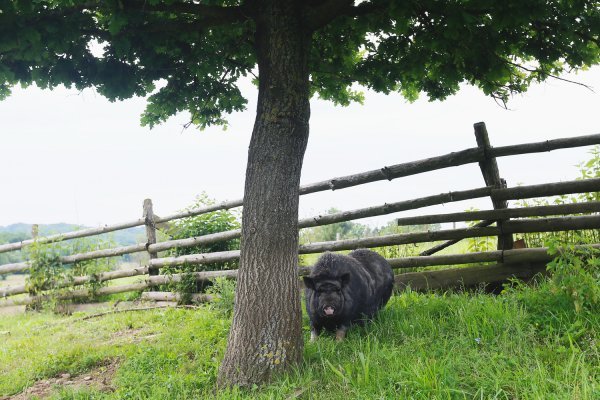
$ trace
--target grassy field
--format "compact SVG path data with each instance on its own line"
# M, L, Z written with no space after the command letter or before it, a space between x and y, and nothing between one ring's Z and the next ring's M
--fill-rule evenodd
M407 292L394 296L377 320L363 328L352 328L345 342L338 344L329 336L322 336L314 343L306 343L304 361L297 369L265 387L215 392L214 387L218 365L223 355L230 320L221 313L207 306L196 309L162 309L114 314L88 319L78 315L62 317L44 313L4 317L0 321L0 398L22 399L49 396L54 399L198 399L210 398L233 399L511 399L600 399L600 351L598 347L600 313L576 313L570 299L552 292L546 283L532 288L512 289L498 296L475 293L422 294ZM305 338L309 339L308 322L305 317Z

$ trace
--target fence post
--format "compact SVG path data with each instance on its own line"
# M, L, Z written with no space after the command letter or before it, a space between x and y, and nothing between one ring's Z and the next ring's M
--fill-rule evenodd
M478 147L483 149L485 159L479 163L480 168L486 185L501 188L506 188L506 181L500 177L499 171L496 158L489 156L490 142L486 126L484 122L479 122L474 124L475 135ZM498 250L508 250L513 248L513 238L511 234L503 234L498 236ZM508 208L508 201L495 199L493 195L491 197L494 209L504 209ZM505 220L496 220L497 224L502 232L502 225Z
M39 234L39 225L37 224L32 224L31 231L32 238L36 244ZM31 293L28 293L28 297L33 298L35 298L35 295ZM34 251L37 253L40 249L36 246ZM30 259L28 259L30 267L31 267L31 257L27 257ZM26 310L30 309L31 305L27 305L29 306L26 306ZM31 268L29 271L30 275L31 273ZM23 253L22 249L21 252Z
M155 216L153 212L153 205L151 199L145 199L143 203L143 217L145 222L146 234L147 237L146 248L148 250L149 246L156 243L156 235ZM158 275L159 271L158 268L149 268L149 275ZM157 259L157 253L148 251L149 255L150 259Z

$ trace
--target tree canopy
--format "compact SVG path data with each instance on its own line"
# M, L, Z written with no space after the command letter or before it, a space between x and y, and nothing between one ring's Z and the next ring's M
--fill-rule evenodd
M505 102L511 94L525 91L529 83L558 75L566 69L585 67L599 62L600 10L596 1L530 0L510 1L470 0L375 0L358 2L337 0L305 1L305 23L314 29L309 59L310 87L313 94L344 105L362 98L356 84L384 93L399 92L412 101L422 92L432 99L442 99L457 92L461 83L466 82L479 87L487 94ZM79 89L92 87L111 100L150 95L141 122L151 127L182 111L190 111L190 122L200 127L226 123L226 114L244 109L246 101L237 85L240 78L253 74L257 62L254 36L258 10L256 1L118 0L99 1L81 0L0 0L0 97L6 97L14 84L28 85L34 83L43 88L52 88L61 84Z
M141 122L151 127L182 111L189 111L191 124L202 127L225 124L227 114L244 108L247 103L238 86L241 77L254 75L259 87L256 118L248 153L236 304L226 353L221 364L218 385L250 385L268 380L273 374L297 363L302 357L302 324L297 275L299 181L309 134L310 97L316 95L342 105L361 100L360 86L384 93L399 92L411 100L424 93L432 99L443 99L458 91L460 83L471 83L503 103L511 94L523 92L531 82L560 74L563 70L583 68L599 62L600 11L596 0L365 0L15 0L0 0L0 97L6 97L14 84L31 85L49 88L62 84L79 89L92 87L111 100L150 95Z

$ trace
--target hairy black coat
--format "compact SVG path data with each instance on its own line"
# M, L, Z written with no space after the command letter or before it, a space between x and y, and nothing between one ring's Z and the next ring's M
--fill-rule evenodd
M372 251L364 249L358 249L346 255L327 252L321 256L315 265L310 275L304 278L305 285L306 307L311 323L311 337L313 341L323 329L336 332L336 336L339 340L343 339L348 328L353 324L361 324L366 320L371 319L387 302L392 294L394 278L392 270L388 262L380 255Z

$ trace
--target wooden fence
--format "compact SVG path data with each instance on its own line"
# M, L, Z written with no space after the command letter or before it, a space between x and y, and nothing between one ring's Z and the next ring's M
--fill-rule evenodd
M513 234L521 233L600 229L600 202L592 202L519 208L508 208L507 200L512 200L600 191L600 178L508 188L498 169L496 158L501 157L600 144L600 134L500 147L491 147L484 122L474 125L477 147L436 157L384 167L380 169L305 185L300 188L300 195L330 190L337 190L383 180L388 180L471 163L479 163L486 186L469 190L450 192L299 220L300 229L417 209L451 202L488 197L492 200L493 209L481 211L402 217L397 220L399 225L413 225L473 221L480 221L474 227L399 234L299 245L299 254L304 254L420 243L444 241L415 257L395 258L388 260L394 269L450 265L488 263L492 264L432 271L403 273L396 276L396 286L400 289L408 285L417 290L443 288L461 285L468 286L486 282L497 282L511 277L528 278L542 270L550 258L545 248L531 248L513 249ZM145 290L181 279L181 274L161 275L160 270L164 266L188 264L206 264L239 259L239 251L230 251L159 258L158 253L171 249L203 245L239 238L242 234L239 229L183 239L157 242L156 228L169 221L242 206L242 200L235 200L161 217L154 215L151 201L147 198L144 202L142 218L122 223L0 245L0 253L20 250L34 243L45 244L98 235L138 226L145 226L147 241L133 245L62 256L59 261L64 264L141 252L149 253L149 263L137 268L107 272L94 276L79 276L64 282L55 282L55 287L74 287L93 282L104 282L132 276L147 276L142 283L102 287L94 291L95 296ZM498 236L498 250L454 255L432 255L464 238ZM0 286L0 306L29 304L41 298L33 296L16 296L28 293L27 285ZM235 278L237 270L196 272L195 277L199 282L221 276ZM22 273L29 269L29 261L0 265L0 274ZM152 300L176 300L178 295L172 293L144 292L141 298ZM62 296L70 298L84 298L93 294L87 289L73 290ZM210 301L211 295L196 295L196 301ZM299 276L309 273L311 267L298 267ZM533 220L521 219L526 217L537 217Z

